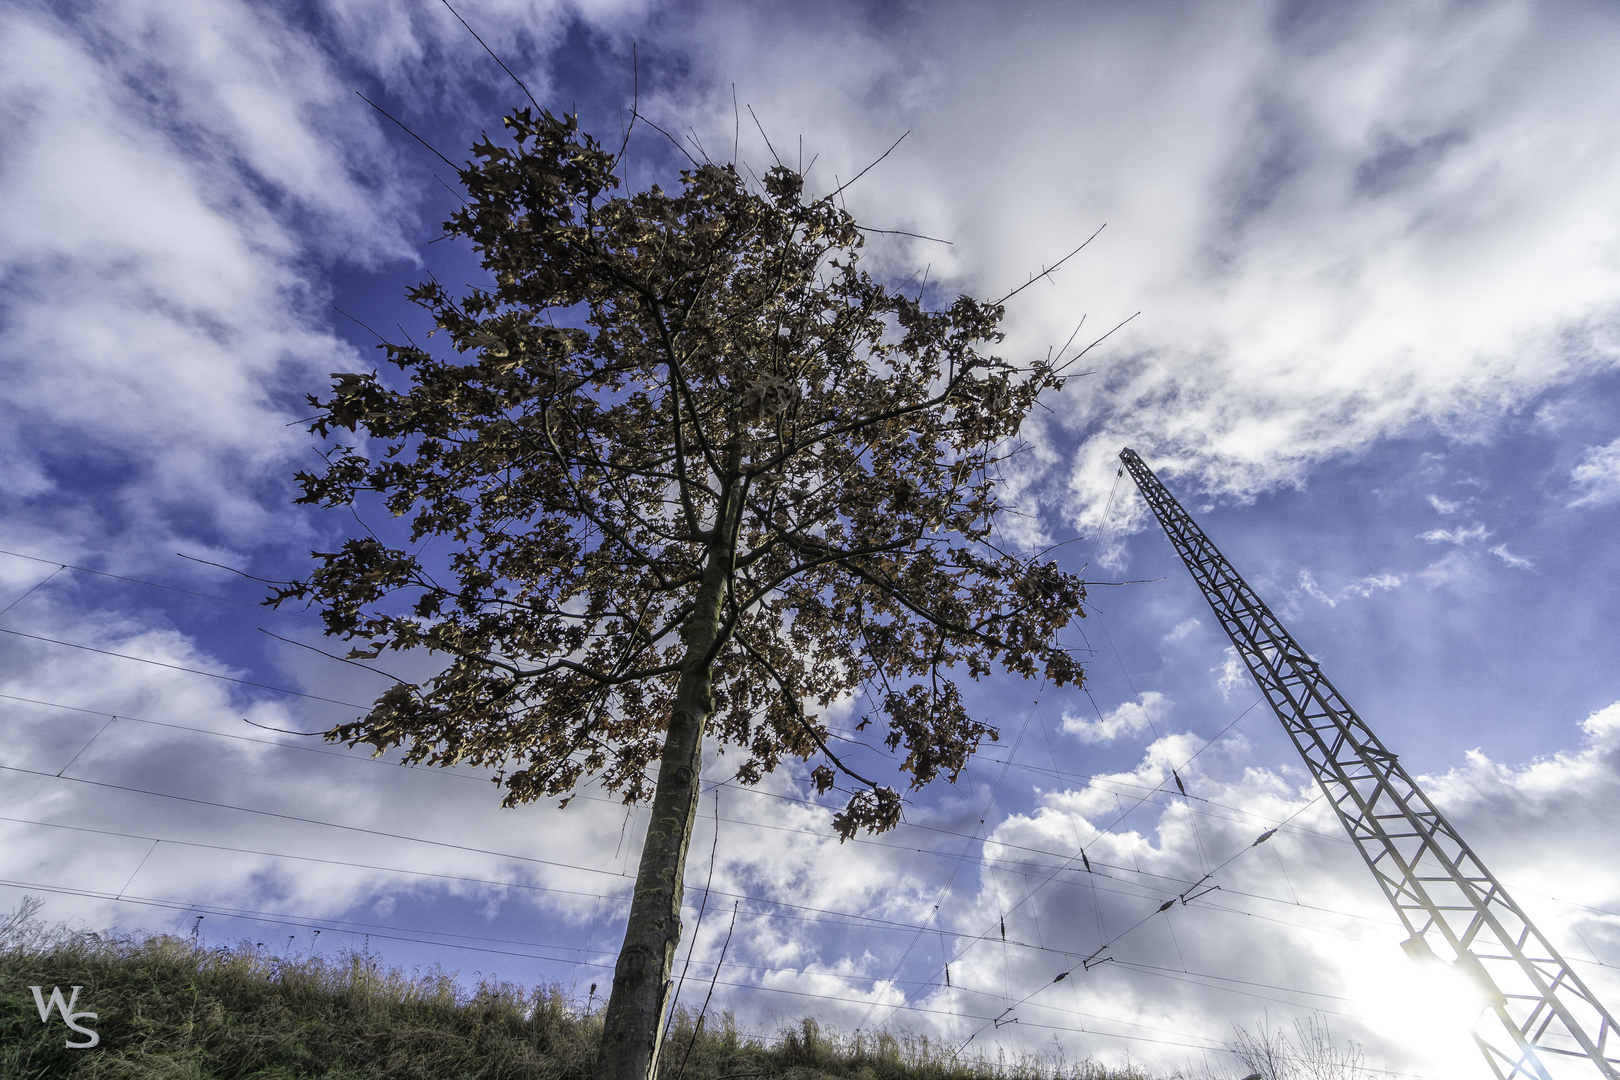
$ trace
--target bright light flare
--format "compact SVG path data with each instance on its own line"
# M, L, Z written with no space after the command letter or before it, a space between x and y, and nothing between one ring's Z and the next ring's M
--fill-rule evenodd
M1402 942L1409 956L1421 951L1423 959L1409 959L1393 948L1360 947L1345 957L1342 968L1359 1013L1371 1029L1380 1032L1390 1043L1427 1065L1422 1071L1438 1080L1478 1080L1487 1070L1471 1035L1476 1022L1486 1019L1487 998L1481 987L1461 971L1439 959L1420 939L1416 948Z

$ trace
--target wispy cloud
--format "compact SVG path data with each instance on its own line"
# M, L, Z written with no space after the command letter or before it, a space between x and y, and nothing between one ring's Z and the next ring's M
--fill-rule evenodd
M1134 701L1127 701L1094 719L1065 714L1062 720L1062 730L1077 737L1084 743L1109 743L1126 736L1136 735L1153 730L1156 722L1162 724L1169 710L1169 703L1165 695L1157 691L1145 691Z
M412 256L400 228L411 217L393 183L392 157L318 46L267 9L228 4L176 5L138 2L82 5L80 22L21 5L0 14L0 139L9 148L0 169L0 359L7 371L0 395L10 418L0 444L17 476L14 495L52 498L8 519L98 517L101 537L114 529L159 545L183 518L218 542L247 544L273 534L263 497L270 473L306 444L289 426L284 381L310 386L327 372L355 366L352 350L328 331L324 289L305 275L312 266L342 260L361 267Z
M1590 447L1571 473L1572 487L1580 494L1568 505L1575 506L1593 506L1606 504L1620 499L1620 437L1607 445Z
M1248 683L1249 673L1235 647L1227 645L1221 666L1210 670L1219 672L1216 685L1224 700L1230 700L1233 693Z
M1531 560L1511 553L1503 543L1489 549L1489 553L1500 559L1509 566L1518 569L1533 569L1534 565Z
M1447 543L1460 546L1475 541L1483 541L1491 535L1490 531L1480 523L1465 528L1461 527L1454 529L1434 529L1418 534L1418 538L1430 543Z
M1432 507L1439 513L1443 515L1455 514L1461 506L1461 502L1446 500L1432 494L1427 497Z
M1161 638L1161 643L1167 644L1182 640L1203 624L1197 617L1189 617L1179 623Z
M1298 578L1301 591L1333 608L1343 601L1352 598L1367 598L1378 592L1397 589L1405 582L1402 576L1391 573L1369 575L1348 584L1331 594L1322 589L1309 570L1301 570Z
M951 250L907 240L890 247L955 286L996 296L1075 242L1108 223L1092 250L1010 307L1008 348L1034 353L1067 338L1081 309L1100 330L1141 310L1059 407L1062 423L1084 433L1071 461L1070 516L1085 529L1097 523L1115 476L1114 454L1128 443L1205 490L1243 494L1299 479L1311 464L1431 419L1467 427L1607 362L1604 334L1620 312L1620 266L1606 255L1620 242L1620 134L1609 67L1620 42L1620 18L1538 18L1526 2L1421 7L1351 4L1299 19L1273 18L1270 7L1185 6L1071 7L1039 19L1007 20L985 6L953 5L906 29L871 25L855 6L811 23L774 8L725 9L725 28L698 18L685 28L712 79L711 136L731 140L733 79L778 130L803 133L830 174L846 175L909 129L906 147L848 193L866 220L956 240ZM1093 74L1051 94L1047 73L1074 65ZM984 103L1006 97L1024 104L988 120ZM1006 162L1020 160L1019 196L1008 197ZM992 40L1013 63L986 62L982 43ZM792 35L791 54L770 46Z

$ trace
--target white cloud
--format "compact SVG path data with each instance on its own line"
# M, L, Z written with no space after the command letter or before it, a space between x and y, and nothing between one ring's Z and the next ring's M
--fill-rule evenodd
M1084 743L1109 743L1124 736L1140 734L1154 729L1156 722L1162 724L1169 710L1169 704L1164 694L1157 691L1145 691L1139 695L1136 701L1126 701L1094 720L1065 713L1062 720L1062 731L1076 736Z
M97 4L76 23L17 6L0 15L0 138L9 147L0 168L0 316L6 328L0 356L9 374L0 392L12 421L4 437L13 493L40 495L51 485L63 451L110 463L99 468L114 488L91 497L75 483L29 515L8 514L13 530L53 519L64 533L85 527L75 514L117 517L138 548L124 552L132 562L150 541L169 553L168 534L182 517L228 542L254 543L271 530L261 491L305 440L289 423L284 383L315 387L327 372L355 366L352 350L329 334L322 287L305 275L313 263L341 258L359 266L411 256L399 230L409 216L390 179L396 171L376 132L315 44L267 11L234 4Z
M1500 559L1509 566L1516 569L1533 569L1534 565L1531 560L1511 553L1503 543L1489 549L1490 553Z
M1452 1079L1477 1075L1482 1065L1466 1031L1473 1018L1445 1005L1398 948L1404 932L1316 788L1296 772L1242 766L1252 747L1216 745L1199 758L1207 773L1180 773L1194 799L1180 799L1168 773L1199 746L1190 741L1173 747L1157 743L1134 771L1097 776L1083 786L1047 793L1037 811L1005 819L992 834L1004 853L982 872L976 905L954 913L953 929L966 936L991 931L953 964L954 991L937 988L926 1000L935 1007L992 1016L1030 994L995 1036L1003 1050L1038 1047L1058 1027L1067 1052L1166 1071L1198 1055L1170 1044L1217 1046L1265 1014L1276 1024L1321 1011L1339 1036L1365 1045L1369 1065ZM1603 1000L1614 1001L1620 988L1614 961L1620 954L1620 870L1566 837L1614 835L1620 828L1620 706L1619 702L1586 719L1584 747L1512 768L1472 755L1463 765L1420 781L1462 834ZM1106 943L1114 962L1085 969L1078 963ZM977 1024L936 1020L959 1038ZM1032 870L1030 851L1052 852L1043 870ZM1074 853L1083 845L1093 872L1086 874ZM1257 836L1281 823L1280 832L1257 847ZM1000 920L1005 920L1009 945L999 943ZM1061 987L1053 973L1072 968ZM1221 888L1181 903L1212 884ZM1023 872L1041 887L1024 887Z
M1461 550L1452 550L1411 576L1415 579L1422 582L1430 588L1435 588L1467 581L1474 574L1474 565Z
M1179 623L1161 638L1161 643L1167 644L1182 640L1202 625L1200 620L1195 617L1190 617Z
M874 266L933 264L934 279L994 296L1106 220L1096 248L1013 303L1006 354L1032 354L1067 336L1082 305L1097 325L1145 309L1056 408L1085 438L1047 421L1043 462L1074 461L1066 511L1092 531L1115 493L1100 563L1146 515L1113 457L1127 441L1207 490L1243 494L1301 477L1309 464L1428 419L1461 427L1613 359L1614 296L1620 295L1614 21L1591 13L1578 35L1564 16L1498 4L1328 8L1289 21L1268 7L1075 7L1026 21L967 5L873 27L855 13L715 5L666 30L710 86L670 88L648 108L709 107L711 133L731 134L730 81L771 127L826 153L813 177L848 176L909 127L903 149L847 194L864 222L950 236L956 247L873 239ZM73 26L26 7L0 15L0 251L10 433L3 484L14 497L41 497L61 478L41 447L106 453L128 481L107 499L152 538L204 516L231 543L283 535L252 488L296 447L276 395L354 357L324 327L319 262L350 256L366 266L405 252L396 225L410 214L370 115L346 112L349 86L329 56L267 8L221 3L95 5ZM1283 985L1287 1002L1354 1013L1348 1024L1389 1062L1422 1057L1403 1043L1421 1014L1384 903L1299 774L1226 762L1225 780L1184 769L1198 744L1182 735L1156 740L1135 768L1046 793L1036 811L998 821L987 795L909 807L903 835L841 846L784 768L756 794L723 789L715 899L692 946L699 965L720 955L726 893L749 895L723 978L839 996L813 1005L851 1027L872 1002L963 1005L953 1016L994 1014L1021 989L1047 987L1005 1045L1044 1046L1043 1015L1077 1054L1165 1054L1160 1039L1216 1040L1275 1004L1234 981ZM378 841L374 862L585 892L528 894L354 867L354 846L311 827L290 831L127 794L94 800L46 777L11 786L11 810L70 824L333 859L338 866L245 854L174 858L166 839L136 881L149 895L274 904L310 916L449 893L482 903L518 894L584 945L618 900L644 818L585 796L568 810L496 811L490 784L230 740L240 717L305 729L309 718L187 675L7 641L4 692L212 728L212 737L183 733L8 703L6 763L102 780L173 783L176 792L462 840L576 869ZM1569 839L1616 835L1618 705L1587 719L1587 748L1521 767L1474 760L1435 781L1446 806L1506 879L1556 883L1563 900L1519 896L1612 962L1620 953L1620 924L1562 900L1615 909L1616 872ZM360 0L329 6L344 42L397 88L424 70L486 59L450 25L451 45L418 14ZM12 870L103 890L140 866L142 847L114 837L67 845L41 827L3 825ZM68 612L36 624L70 640L230 672L195 641L142 621ZM1217 892L1143 925L1110 964L1051 986L1053 968L1138 920L1232 851L1245 851ZM1010 944L986 937L961 961L951 993L890 977L908 944L968 943L1005 915ZM101 528L95 492L6 529L133 558ZM1571 475L1581 505L1615 498L1620 449L1593 447ZM1152 691L1073 732L1093 742L1139 733L1163 697ZM556 32L549 7L491 5L491 42ZM755 1030L813 1001L735 991L718 993ZM53 899L98 927L131 920L128 906ZM1331 603L1401 585L1387 573L1312 594ZM1249 682L1235 649L1213 673L1224 697ZM911 1012L905 1024L962 1038L959 1020ZM711 818L700 814L689 883L702 878ZM1485 541L1478 525L1424 535L1436 544ZM1258 830L1297 814L1290 829L1251 851ZM1418 580L1463 573L1453 550ZM1098 873L1064 864L1086 844ZM986 829L994 863L973 879ZM1194 798L1172 797L1174 767Z
M1332 608L1344 600L1354 597L1365 599L1377 592L1399 589L1404 580L1399 574L1387 573L1369 575L1344 586L1331 595L1321 588L1310 571L1302 570L1299 574L1300 590Z
M1230 700L1232 693L1249 683L1249 673L1235 647L1228 645L1225 650L1223 660L1219 668L1210 670L1220 672L1216 685L1224 700Z
M1432 494L1427 497L1432 507L1439 513L1443 515L1455 514L1461 506L1461 502L1446 500Z
M1300 478L1311 464L1427 420L1465 429L1565 380L1614 364L1620 254L1620 113L1608 71L1620 38L1620 18L1504 0L1488 4L1352 5L1286 17L1274 6L1074 7L1035 19L1007 20L991 9L957 4L920 23L870 25L854 6L813 20L773 8L713 12L684 31L712 80L711 137L731 138L731 82L770 128L823 154L816 175L846 177L908 129L908 142L847 195L865 221L954 239L952 249L904 239L885 249L954 286L996 296L1106 222L1107 232L1053 280L1024 292L1011 305L1008 351L1036 353L1067 338L1082 310L1100 330L1139 310L1144 313L1091 360L1099 374L1077 381L1058 411L1083 437L1072 457L1070 517L1089 532L1113 484L1117 448L1132 444L1159 469L1190 478L1189 489L1242 494Z
M1418 538L1430 543L1448 543L1460 546L1475 541L1482 541L1488 538L1491 534L1487 528L1479 523L1467 528L1445 529L1434 529L1418 534Z
M1607 445L1589 447L1571 473L1571 483L1579 494L1570 506L1604 505L1620 498L1620 437Z

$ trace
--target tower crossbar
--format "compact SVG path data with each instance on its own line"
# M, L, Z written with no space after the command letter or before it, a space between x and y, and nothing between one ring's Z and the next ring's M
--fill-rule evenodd
M1391 752L1342 696L1319 667L1133 450L1127 448L1119 455L1410 936L1402 945L1415 961L1451 963L1480 994L1483 1005L1472 1035L1497 1079L1591 1077L1620 1080L1620 1039L1614 1018L1552 946Z

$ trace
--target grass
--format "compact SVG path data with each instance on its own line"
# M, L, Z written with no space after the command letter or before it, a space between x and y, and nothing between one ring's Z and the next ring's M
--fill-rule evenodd
M485 981L469 992L443 969L409 973L384 967L365 953L281 957L251 945L209 949L175 936L105 936L44 928L28 903L0 923L0 1080L529 1080L588 1080L600 1028L600 1013L587 1011L557 987L528 988L508 982ZM1148 1080L1139 1071L1114 1072L1089 1061L1069 1064L1060 1057L960 1058L924 1036L883 1032L852 1037L825 1030L811 1017L768 1038L741 1033L730 1013L697 1019L683 1010L675 1018L660 1061L660 1080ZM70 1051L63 1044L72 1034L57 1015L42 1025L29 986L83 987L77 1009L98 1014L81 1022L99 1033L99 1047Z

